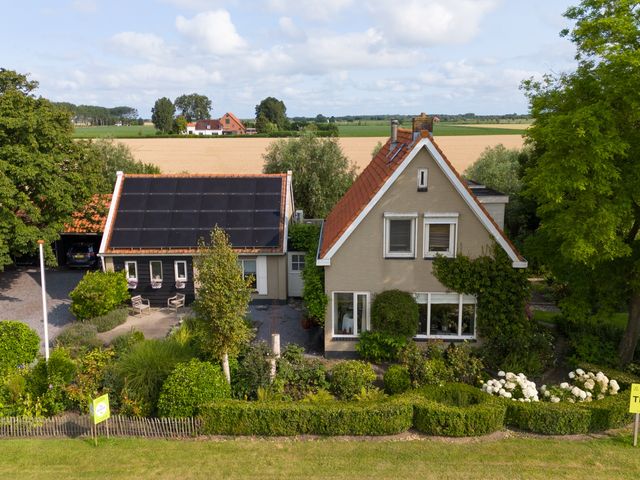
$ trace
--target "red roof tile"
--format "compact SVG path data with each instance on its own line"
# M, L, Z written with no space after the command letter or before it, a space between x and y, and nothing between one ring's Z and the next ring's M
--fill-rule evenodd
M111 201L112 194L95 194L87 205L81 210L73 213L71 222L64 225L64 233L103 233Z

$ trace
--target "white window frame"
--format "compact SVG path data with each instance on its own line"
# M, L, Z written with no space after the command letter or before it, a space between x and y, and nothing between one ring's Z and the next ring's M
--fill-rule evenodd
M359 337L358 327L357 306L358 295L364 295L366 298L366 317L363 322L364 326L364 331L370 330L370 310L371 306L370 297L370 292L356 291L331 291L331 298L332 302L331 307L332 312L331 315L331 330L332 338L355 338ZM336 294L352 294L352 300L354 307L353 330L355 331L351 334L341 334L335 333L335 323L336 301L335 303Z
M427 312L427 320L426 333L419 333L413 338L420 339L431 339L454 340L475 340L477 337L477 298L471 295L460 294L455 292L415 292L414 297L419 304L424 304L428 305ZM458 295L458 326L456 335L431 335L431 315L432 295L444 295ZM462 330L463 305L469 304L475 305L474 313L473 330L473 334L461 334ZM427 303L418 301L424 298L425 294L427 297ZM452 302L451 304L456 304Z
M162 260L151 260L149 263L149 267L150 281L153 282L158 282L162 283L163 281L163 264ZM152 264L154 263L159 263L160 265L160 279L158 280L153 277L153 271Z
M137 262L135 261L125 261L124 264L124 268L126 277L128 282L138 282L138 271ZM130 276L129 273L129 267L130 263L134 265L135 272L135 276Z
M258 291L257 286L258 279L257 268L258 268L257 263L258 263L256 258L241 258L238 260L242 269L243 279L247 279L247 276L245 268L245 263L248 262L253 262L255 266L255 273L251 273L255 278L256 284L256 288L252 291L256 292Z
M179 260L181 261L175 261L174 263L174 267L175 281L178 282L186 282L188 279L187 266L187 262L183 260ZM184 266L184 276L180 276L179 273L178 264L183 264Z
M424 242L423 249L423 254L424 258L434 258L439 255L452 258L456 257L458 228L458 213L446 213L442 214L436 213L424 213L423 234ZM435 224L447 224L450 226L449 235L449 248L447 252L437 251L429 251L429 238L430 230L429 226Z
M416 226L418 214L416 213L384 213L384 249L383 254L384 258L416 258L417 229ZM389 252L390 242L390 220L411 220L411 252Z
M417 185L418 191L427 191L428 189L428 169L424 168L417 170Z

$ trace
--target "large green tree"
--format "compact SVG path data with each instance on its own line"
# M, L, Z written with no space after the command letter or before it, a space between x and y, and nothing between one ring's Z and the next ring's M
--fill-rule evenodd
M304 210L306 218L324 218L352 184L356 176L355 167L344 154L336 138L319 138L312 132L306 130L300 138L281 139L270 144L263 156L265 160L263 169L264 173L284 173L290 170L293 172L293 188L296 207Z
M165 97L161 97L163 98L157 99L152 110L152 121L157 130L163 133L169 133L173 130L174 124L175 107L169 98Z
M286 114L286 107L283 101L273 97L267 97L260 102L255 108L255 113L257 125L256 126L260 133L259 125L263 123L268 122L277 126L277 128L281 130L286 129L288 122Z
M28 80L27 76L3 68L0 72L0 269L11 262L11 255L23 255L36 253L38 239L44 239L48 258L53 259L49 246L52 241L58 238L64 224L79 205L84 205L91 194L98 190L99 179L95 172L99 167L96 158L87 154L84 146L72 140L73 129L68 110L54 105L46 99L34 97L32 93L37 87L37 82Z
M195 258L195 281L198 285L198 294L193 306L199 326L204 332L204 344L208 351L216 358L222 361L223 369L226 379L230 383L229 357L237 354L242 347L251 340L252 331L245 319L250 299L252 279L243 277L243 272L227 235L222 229L216 226L211 233L210 244L200 240L198 254Z
M577 47L577 69L572 73L550 76L539 82L531 80L525 83L534 123L526 134L534 150L534 157L525 176L526 192L540 204L537 211L541 223L533 242L539 256L559 279L568 285L570 294L564 305L566 313L579 317L626 304L629 315L627 326L619 347L620 362L627 363L631 360L640 335L640 199L640 45L640 8L637 0L583 0L579 5L568 9L564 15L575 23L572 29L563 31Z
M212 102L207 96L194 93L190 94L184 94L176 98L174 102L175 107L185 119L189 122L206 119L210 119L210 113L212 106Z

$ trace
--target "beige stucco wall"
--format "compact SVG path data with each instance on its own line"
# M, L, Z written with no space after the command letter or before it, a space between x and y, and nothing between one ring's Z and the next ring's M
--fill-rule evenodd
M372 300L374 294L391 289L398 289L411 292L444 292L448 290L432 275L432 260L423 258L423 213L458 213L457 253L475 257L487 252L492 244L491 236L427 151L423 148L332 258L331 265L325 268L325 288L329 299L325 327L325 351L355 351L355 341L332 340L332 291L351 291L370 292ZM384 213L418 213L417 226L416 259L384 259L384 217ZM428 192L417 192L417 172L419 168L428 168Z

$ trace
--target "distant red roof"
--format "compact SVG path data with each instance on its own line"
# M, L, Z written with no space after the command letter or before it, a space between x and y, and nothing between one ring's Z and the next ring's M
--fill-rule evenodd
M195 123L196 130L221 130L222 126L219 120L215 119L210 119L206 120L200 120Z
M72 215L72 221L64 226L64 233L78 233L82 234L97 233L103 233L105 228L106 220L111 202L112 194L95 194L90 201L83 208Z

